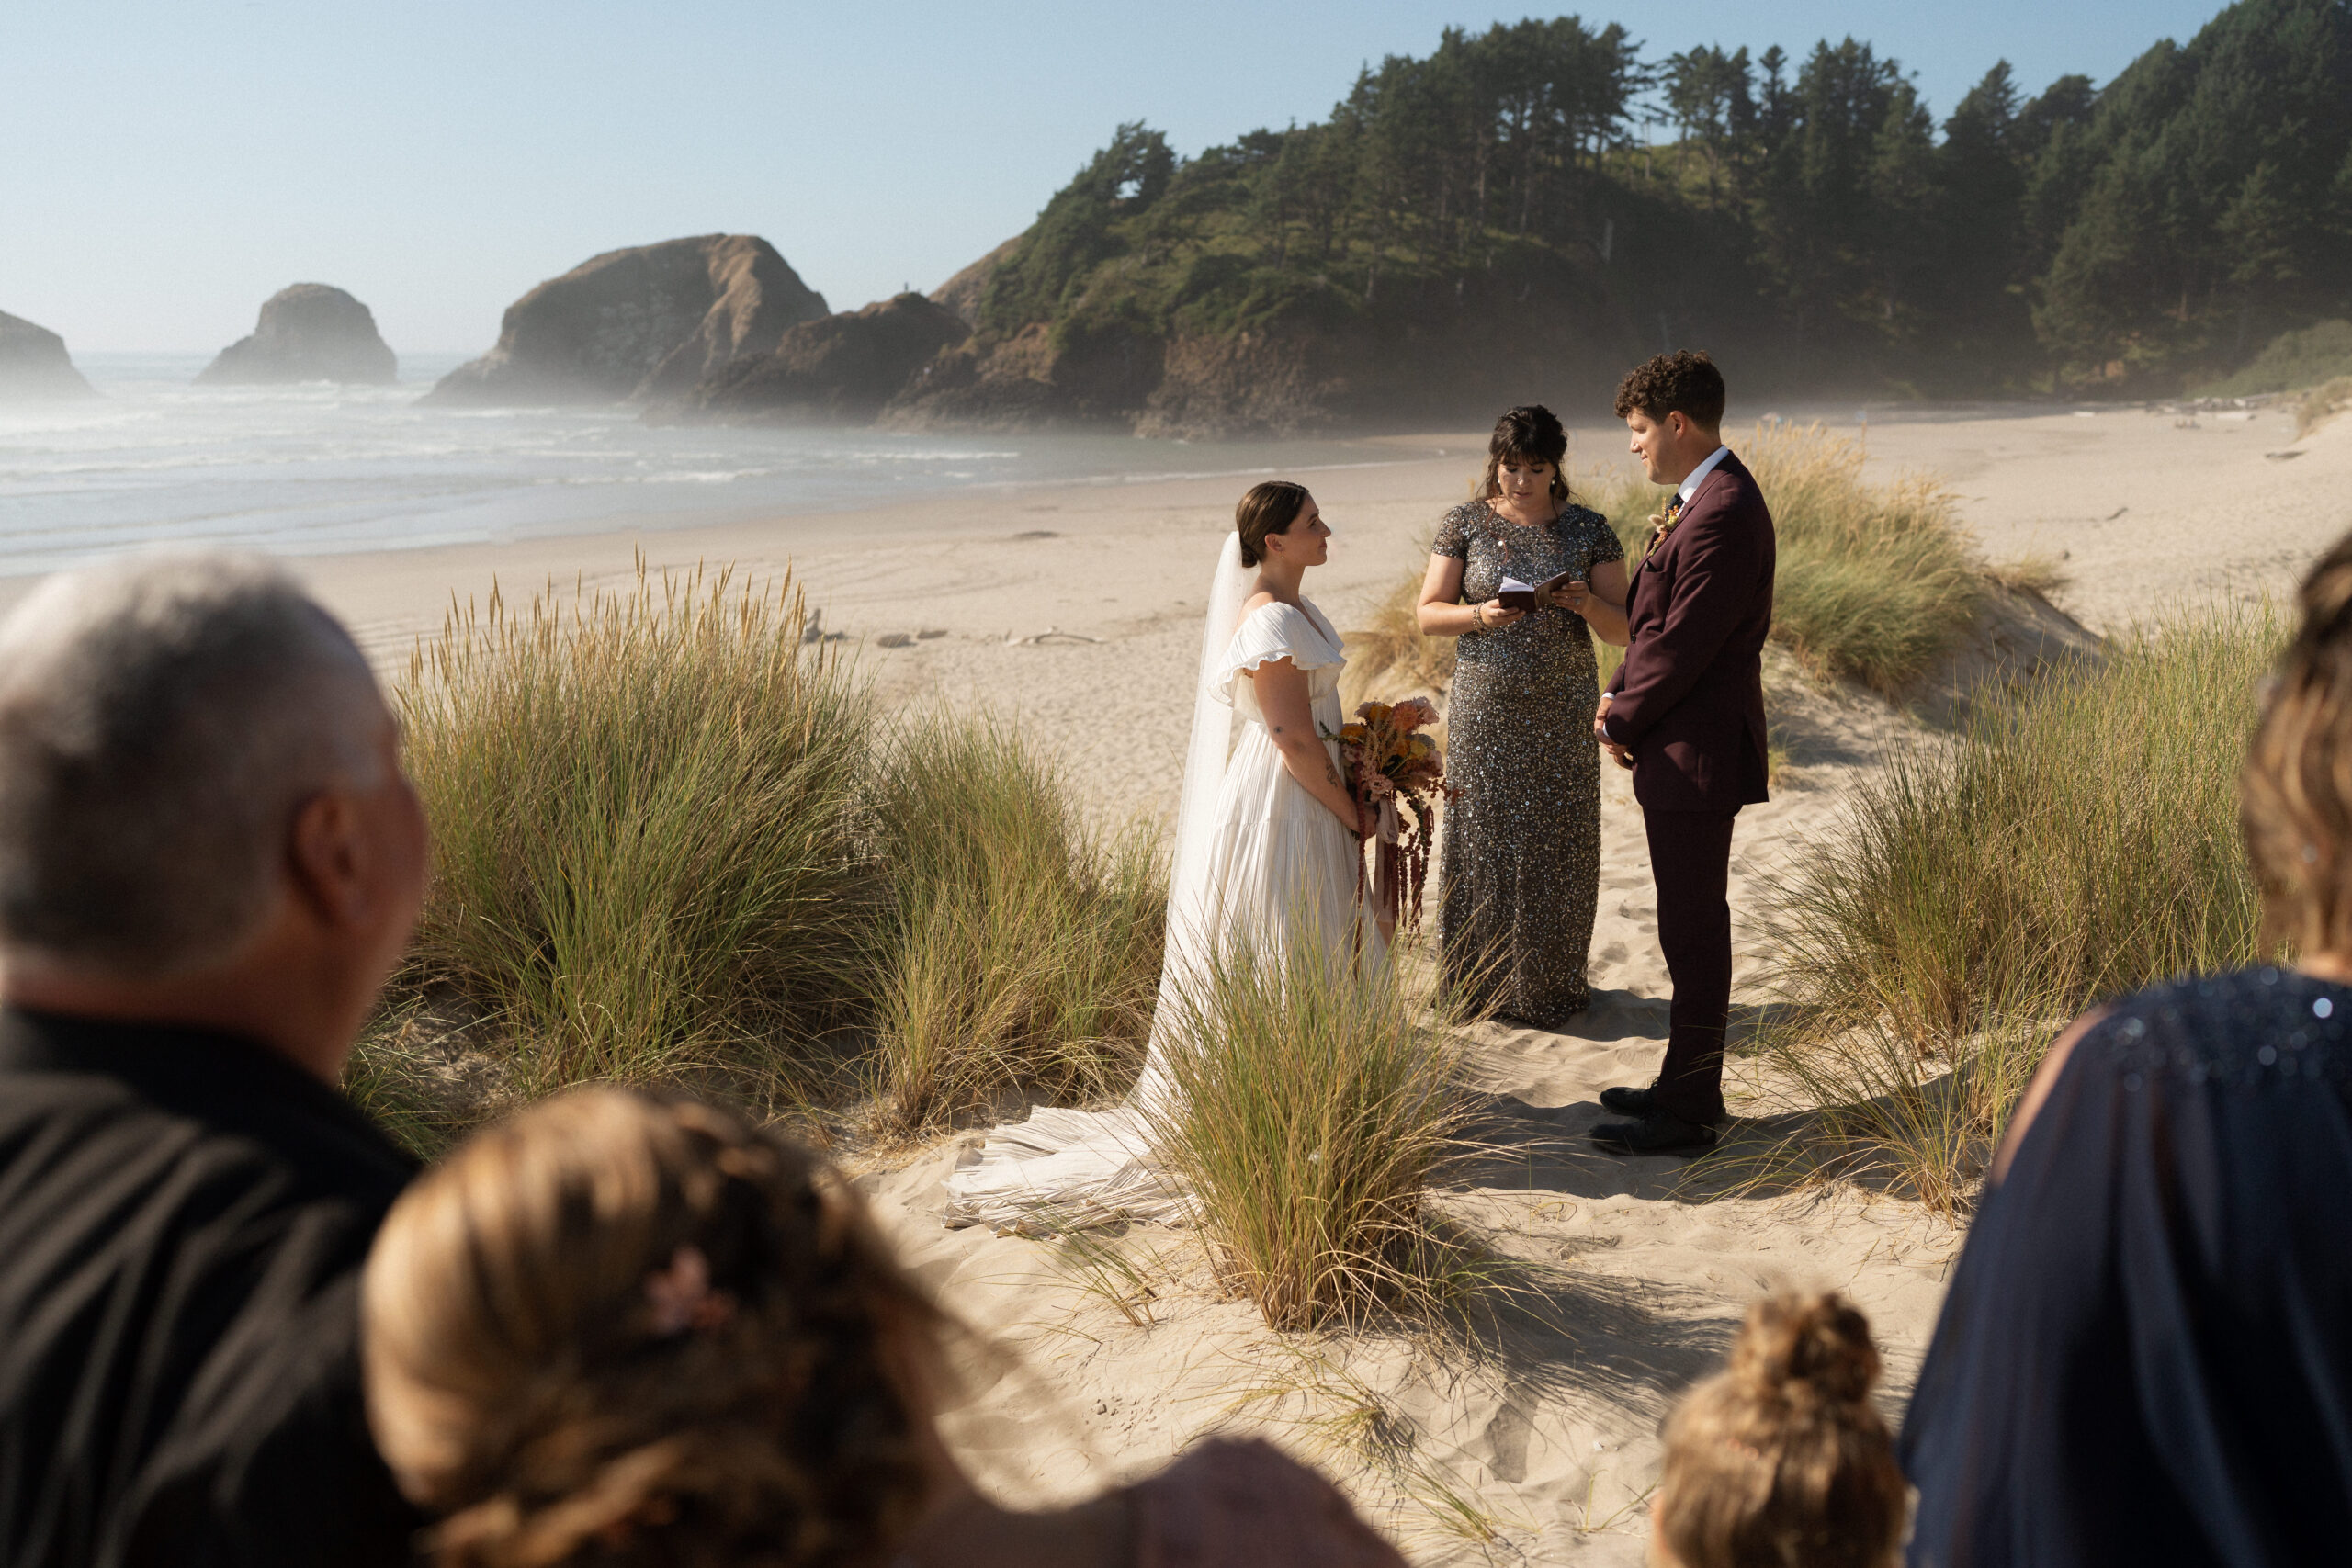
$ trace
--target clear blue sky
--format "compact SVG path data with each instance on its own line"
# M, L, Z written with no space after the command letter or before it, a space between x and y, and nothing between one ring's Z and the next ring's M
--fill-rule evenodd
M333 282L367 300L397 351L476 351L491 344L503 306L530 286L604 249L715 230L763 233L836 309L851 309L910 284L926 289L1025 224L1120 120L1145 118L1189 153L1256 127L1321 118L1367 59L1427 51L1449 23L1478 28L1538 8L1444 0L1121 0L808 6L716 0L419 0L297 4L280 0L0 0L0 310L41 321L80 350L215 349L250 330L258 301L289 281ZM1998 57L2010 59L2029 92L2070 71L2106 80L2158 37L2188 38L2220 7L2215 0L1982 0L1937 6L1885 0L1702 0L1642 7L1604 0L1581 14L1625 23L1654 59L1700 41L1804 51L1820 37L1863 37L1911 70L1938 117Z

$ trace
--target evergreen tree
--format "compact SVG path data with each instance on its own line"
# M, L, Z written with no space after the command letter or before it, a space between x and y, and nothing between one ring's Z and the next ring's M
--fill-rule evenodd
M2244 359L2278 330L2352 311L2352 0L2237 0L2186 43L2158 42L2105 85L2067 74L2028 98L2007 62L1996 62L1936 127L1902 66L1855 38L1818 41L1804 57L1697 44L1648 67L1624 28L1564 17L1443 31L1427 56L1392 55L1368 66L1323 120L1251 133L1182 161L1158 130L1125 125L1046 207L980 301L983 330L1006 337L1044 322L1062 344L1382 321L1403 332L1442 330L1441 302L1501 321L1522 308L1573 314L1629 346L1698 337L1792 380L1856 374L1944 391L2124 373L2171 380ZM1642 123L1671 126L1672 146L1653 149L1634 137Z

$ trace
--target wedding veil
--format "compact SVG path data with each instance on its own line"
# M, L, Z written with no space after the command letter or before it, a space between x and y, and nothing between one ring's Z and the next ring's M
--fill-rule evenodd
M1214 921L1211 902L1211 850L1216 812L1230 748L1234 711L1220 682L1221 665L1255 581L1255 571L1242 563L1239 533L1227 531L1209 587L1191 728L1173 842L1163 963L1152 1032L1152 1046L1135 1096L1136 1104L1152 1104L1164 1080L1158 1065L1161 1043L1182 1013L1183 987L1206 969Z
M1151 1159L1150 1145L1156 1112L1169 1105L1173 1084L1164 1064L1193 1002L1193 983L1207 971L1214 937L1216 893L1212 885L1216 810L1227 769L1235 714L1217 677L1256 578L1241 562L1238 533L1227 533L1210 588L1173 850L1163 963L1147 1058L1134 1091L1124 1106L1100 1111L1035 1105L1025 1122L999 1127L978 1145L967 1145L949 1177L943 1216L951 1225L978 1223L1048 1231L1120 1215L1175 1223L1186 1213L1185 1201Z

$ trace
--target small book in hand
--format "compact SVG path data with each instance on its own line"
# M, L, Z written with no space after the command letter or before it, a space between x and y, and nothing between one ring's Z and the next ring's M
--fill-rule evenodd
M1498 597L1504 609L1527 610L1552 606L1554 594L1565 585L1581 580L1572 571L1565 571L1541 583L1531 585L1507 575L1503 578Z

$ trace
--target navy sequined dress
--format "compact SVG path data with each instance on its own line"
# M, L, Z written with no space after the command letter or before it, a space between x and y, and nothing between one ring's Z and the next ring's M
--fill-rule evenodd
M1920 1493L1910 1562L1941 1568L2085 1564L2304 1564L2352 1558L2352 987L2270 968L2157 987L2121 1002L2080 1039L2018 1144L2007 1176L1980 1204L1902 1431L1903 1465Z
M1587 962L1598 897L1600 822L1598 750L1590 733L1599 683L1592 638L1584 618L1566 609L1547 609L1459 639L1456 671L1446 703L1448 782L1464 792L1446 816L1440 869L1440 935L1446 984L1477 1013L1500 1013L1537 1026L1553 1026L1590 1005ZM1494 600L1506 574L1532 585L1566 570L1587 580L1593 566L1623 558L1623 547L1600 513L1569 504L1549 524L1527 526L1502 518L1482 501L1450 511L1437 533L1432 553L1464 561L1462 603Z

